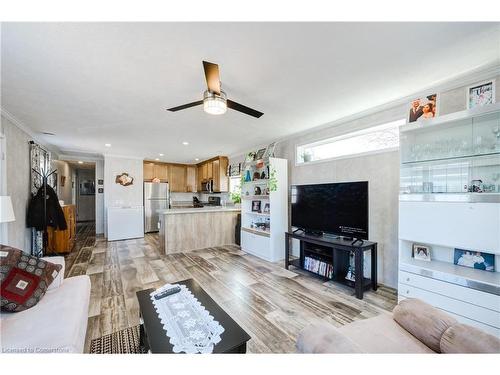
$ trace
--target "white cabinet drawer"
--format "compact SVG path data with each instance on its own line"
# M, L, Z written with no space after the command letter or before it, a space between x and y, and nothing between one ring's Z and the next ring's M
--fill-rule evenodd
M251 254L262 258L266 260L270 260L270 237L262 236L244 231L241 231L241 249Z
M399 282L406 285L412 286L462 301L496 311L500 312L500 296L457 285L404 271L399 271Z
M470 319L475 320L500 329L500 312L492 310L454 299L449 297L405 284L400 282L398 285L398 292L402 297L409 298L418 298L434 306L444 310Z

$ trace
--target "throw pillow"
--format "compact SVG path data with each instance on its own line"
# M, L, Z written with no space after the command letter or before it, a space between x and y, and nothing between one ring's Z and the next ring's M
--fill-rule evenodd
M56 265L36 257L28 255L17 249L8 246L0 245L0 273L1 307L1 311L18 312L23 311L36 305L44 295L48 287L57 276L62 267L61 265Z

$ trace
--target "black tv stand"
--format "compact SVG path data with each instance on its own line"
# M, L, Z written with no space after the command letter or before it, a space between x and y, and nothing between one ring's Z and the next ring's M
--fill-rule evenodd
M343 238L333 238L327 235L313 236L306 233L285 232L285 268L288 269L290 265L311 272L304 268L304 259L306 256L316 256L321 259L326 263L333 265L333 277L330 279L312 272L323 279L335 281L354 288L356 297L361 300L365 289L370 289L377 290L377 243L364 240L358 240L354 241ZM290 243L292 239L296 239L300 241L300 258L290 260ZM366 279L363 275L364 265L364 255L365 251L371 251L371 277ZM355 281L346 279L347 269L349 265L349 259L352 251L354 255Z

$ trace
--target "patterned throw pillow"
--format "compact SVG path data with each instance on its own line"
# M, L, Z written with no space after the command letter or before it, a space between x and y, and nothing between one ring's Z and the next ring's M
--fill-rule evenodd
M51 263L33 256L28 255L17 249L8 246L0 245L0 278L1 300L1 311L19 312L30 308L37 304L44 295L48 287L57 276L62 266Z

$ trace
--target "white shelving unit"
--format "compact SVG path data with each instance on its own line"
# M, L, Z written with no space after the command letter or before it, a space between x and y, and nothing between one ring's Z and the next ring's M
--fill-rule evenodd
M284 259L284 247L285 241L284 234L288 228L288 191L287 160L278 158L263 159L263 164L254 162L246 164L242 173L244 178L248 169L252 178L257 171L261 175L263 171L266 178L253 181L242 182L241 223L241 246L242 250L271 262L275 262ZM251 211L254 200L260 202L261 212ZM264 212L265 204L269 204L269 212ZM260 188L262 194L255 194L256 187Z
M424 123L404 125L400 128L401 150L401 178L399 212L399 271L398 294L399 300L407 298L419 298L455 316L459 321L476 326L500 338L500 104L461 112L436 118ZM495 254L495 272L454 265L454 252L456 248ZM412 244L421 244L431 247L431 262L412 258ZM471 192L473 183L484 192Z

